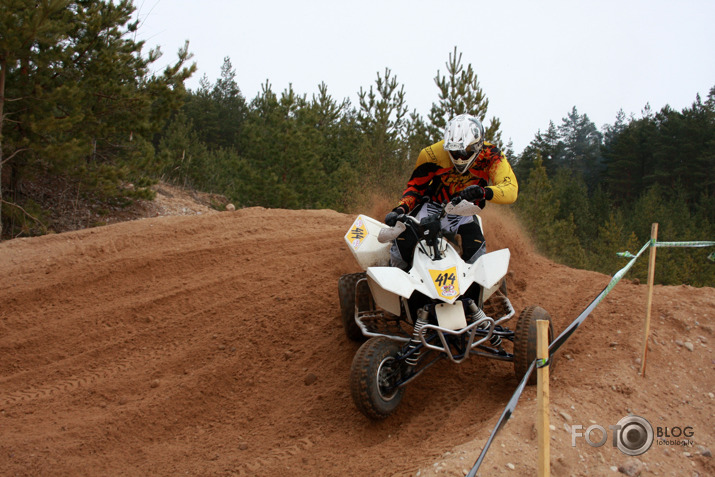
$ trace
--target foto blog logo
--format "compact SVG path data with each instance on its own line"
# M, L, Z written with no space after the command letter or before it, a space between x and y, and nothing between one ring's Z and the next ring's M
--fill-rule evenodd
M617 448L623 453L630 456L637 456L642 454L649 450L654 440L654 433L653 428L647 419L638 416L631 415L623 418L615 425L608 426L612 433L612 445ZM579 425L575 425L571 427L572 442L572 447L576 447L576 439L582 436L591 447L601 447L608 441L608 435L606 429L598 424L595 424L588 427L585 432L581 432L584 426Z

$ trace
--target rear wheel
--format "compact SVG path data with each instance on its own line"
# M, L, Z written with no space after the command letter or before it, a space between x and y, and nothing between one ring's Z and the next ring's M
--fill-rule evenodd
M553 340L554 336L553 327L549 313L541 307L535 306L529 306L521 312L516 325L514 340L514 368L517 379L522 379L532 362L536 359L537 349L537 333L536 320L545 320L549 321L548 336L549 345ZM537 373L533 371L526 384L532 385L537 383Z
M360 293L356 302L357 282L366 277L366 273L362 272L360 273L347 274L340 277L338 283L338 288L341 312L341 319L346 335L350 340L357 341L362 341L365 339L360 328L355 320L355 314L358 309L365 310L369 308L370 304L370 298L369 294L365 292Z
M395 385L401 375L400 368L401 364L397 358L402 346L399 343L384 337L373 337L362 345L353 359L350 378L352 398L356 406L363 414L369 418L377 420L386 418L395 410L401 401L405 388L397 388Z

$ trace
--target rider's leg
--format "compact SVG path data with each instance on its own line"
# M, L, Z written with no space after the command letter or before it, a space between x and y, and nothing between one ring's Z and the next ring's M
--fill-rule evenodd
M485 238L477 220L460 225L457 231L460 235L462 239L462 258L467 262L471 264L475 263L478 258L486 252Z
M391 265L402 269L408 271L411 265L415 247L417 243L417 238L408 230L406 230L394 241L390 249Z
M418 240L414 233L407 229L393 242L390 250L391 266L398 267L408 272L411 267L415 248ZM418 206L412 213L418 220L420 220L436 210L440 210L427 203Z

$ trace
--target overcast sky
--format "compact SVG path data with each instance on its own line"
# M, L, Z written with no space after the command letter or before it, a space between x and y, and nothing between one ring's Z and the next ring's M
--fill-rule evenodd
M552 120L558 125L574 105L600 128L614 122L618 110L638 116L647 102L656 111L667 104L678 110L691 105L698 92L704 99L715 84L715 0L696 0L506 1L432 0L366 0L347 2L336 0L135 0L141 25L140 34L149 47L160 46L165 56L155 65L159 68L176 59L176 52L187 39L199 70L186 84L194 90L203 74L213 83L218 78L224 57L229 56L237 75L236 81L248 101L257 96L267 79L278 94L292 83L295 92L312 96L322 81L336 100L347 98L357 105L357 91L374 85L377 73L389 68L405 88L407 105L425 116L439 95L434 80L438 70L444 75L446 62L455 45L463 54L462 63L472 65L490 105L486 118L500 117L503 140L512 139L517 154Z

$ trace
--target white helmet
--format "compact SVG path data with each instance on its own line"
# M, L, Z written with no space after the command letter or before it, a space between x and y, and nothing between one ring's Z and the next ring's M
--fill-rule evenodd
M483 146L484 140L484 129L481 123L476 117L466 114L462 114L453 118L447 123L444 134L444 149L448 151L452 162L454 166L460 174L464 173L472 166Z

